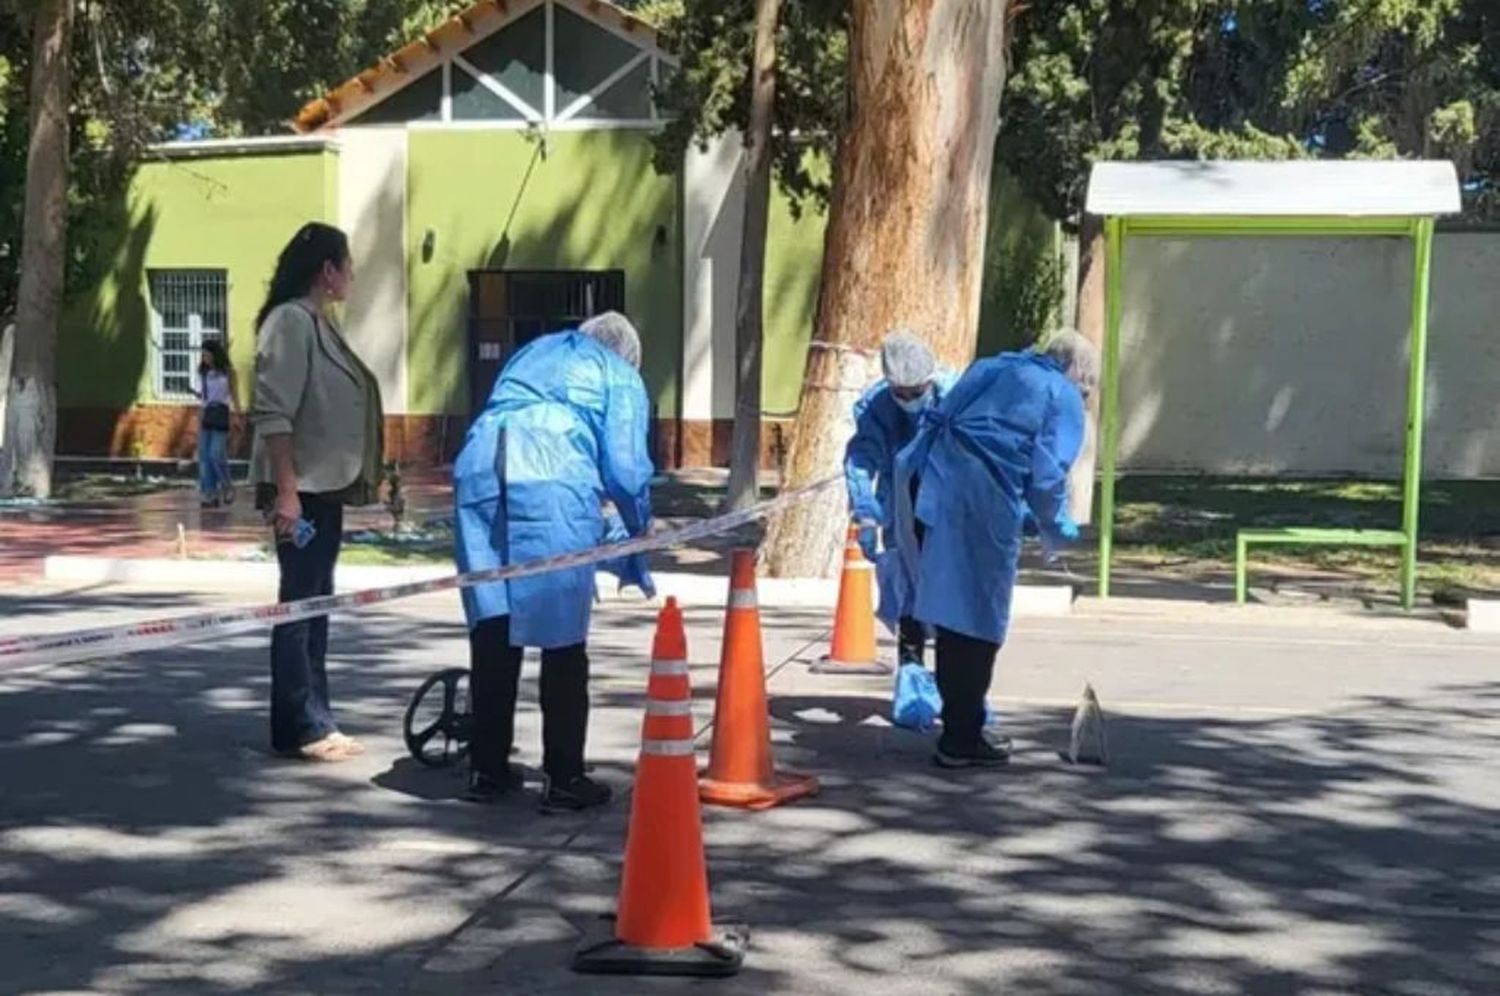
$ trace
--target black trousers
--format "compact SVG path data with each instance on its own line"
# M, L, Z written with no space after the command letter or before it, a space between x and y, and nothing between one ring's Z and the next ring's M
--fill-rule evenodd
M898 661L902 664L913 662L925 665L926 634L924 625L912 617L904 617L899 620L898 629Z
M999 644L967 636L939 627L936 632L936 679L943 702L942 720L943 730L939 740L939 749L960 756L973 753L980 745L985 716L985 699L992 677Z
M912 617L904 617L899 620L898 629L898 662L903 664L909 662L914 662L925 665L926 634L924 624ZM925 540L925 525L917 520L913 526L919 549ZM912 505L916 503L920 481L914 477L910 486Z
M510 616L482 620L470 633L471 665L471 696L475 722L470 743L471 764L475 772L500 782L506 778L514 736L514 721L524 649L510 646ZM584 756L589 710L588 679L589 665L585 643L542 651L540 700L543 722L543 770L552 781L564 783L584 773Z
M318 617L273 628L271 642L271 737L273 750L287 754L338 731L331 705L326 667L328 617ZM338 499L312 493L300 493L303 516L317 530L312 540L300 550L289 541L277 543L276 552L280 569L279 602L333 594L334 569L341 548L343 505Z

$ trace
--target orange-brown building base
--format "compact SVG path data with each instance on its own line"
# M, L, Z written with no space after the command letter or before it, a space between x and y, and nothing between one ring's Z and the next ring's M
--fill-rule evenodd
M58 453L65 456L192 460L196 455L198 407L189 405L145 405L126 409L68 408L59 409ZM653 426L654 459L661 470L728 466L733 430L732 420L694 420L658 419ZM385 456L411 466L437 466L449 463L462 444L468 421L467 416L393 415L385 419ZM767 421L762 430L762 468L771 470L780 466L790 442L791 421ZM231 438L231 456L239 460L249 455L249 436L242 416L237 416Z

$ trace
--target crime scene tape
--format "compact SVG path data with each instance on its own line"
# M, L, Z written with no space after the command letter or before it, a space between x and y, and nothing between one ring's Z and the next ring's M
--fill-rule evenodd
M0 639L0 669L72 662L96 658L105 653L115 656L195 642L210 636L249 631L429 593L534 576L558 570L595 564L623 557L662 550L731 531L790 507L842 482L842 475L828 478L744 510L653 535L503 567L378 588L224 611L192 614L115 626Z

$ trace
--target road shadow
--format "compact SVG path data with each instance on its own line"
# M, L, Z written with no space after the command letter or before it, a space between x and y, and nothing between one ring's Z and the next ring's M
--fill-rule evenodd
M771 696L778 763L820 775L820 796L768 813L704 810L715 910L751 924L756 938L744 974L714 987L725 993L1141 994L1493 994L1500 967L1500 806L1490 774L1500 754L1500 686L1435 679L1410 695L1363 698L1335 711L1238 720L1211 714L1111 714L1112 768L1090 772L1058 763L1071 715L1065 708L1004 709L1000 719L1018 747L1008 772L950 774L930 767L931 737L890 727L888 678ZM640 981L576 978L565 969L581 926L614 906L645 679L647 633L633 613L601 614L595 634L594 757L622 797L604 813L548 818L536 813L534 792L496 808L457 803L457 772L420 770L403 756L398 730L409 693L428 672L463 661L463 627L451 609L442 615L365 613L335 621L331 680L344 724L372 746L367 764L343 770L269 760L264 751L265 654L263 636L0 678L0 963L14 992L84 989L124 993L641 993ZM696 718L710 715L715 644L703 637L692 654ZM529 664L521 695L523 764L536 761L535 666ZM767 643L787 644L806 620L769 619ZM689 614L696 635L712 628L714 613ZM698 985L652 981L652 992Z

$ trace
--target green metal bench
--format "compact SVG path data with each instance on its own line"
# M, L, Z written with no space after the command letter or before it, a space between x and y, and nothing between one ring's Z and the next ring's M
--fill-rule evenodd
M1359 530L1320 528L1291 527L1287 528L1239 530L1236 537L1236 602L1242 604L1247 600L1247 560L1249 547L1253 545L1326 545L1380 547L1405 547L1407 542L1406 533L1394 530Z

